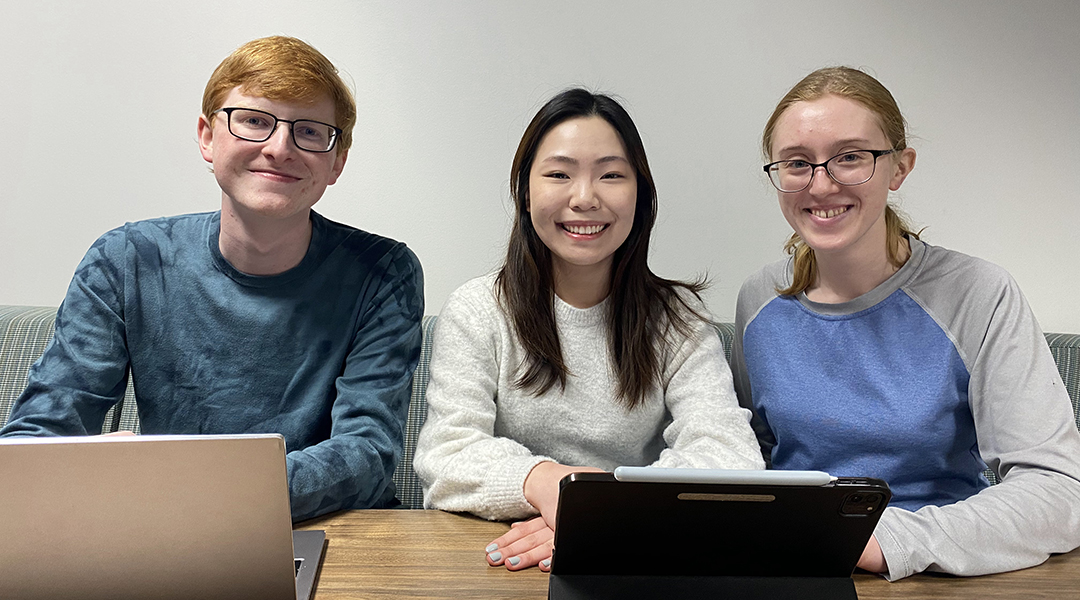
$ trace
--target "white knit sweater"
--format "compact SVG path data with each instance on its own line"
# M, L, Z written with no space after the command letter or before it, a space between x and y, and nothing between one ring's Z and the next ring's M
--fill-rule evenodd
M413 465L425 488L425 507L472 513L488 519L518 519L538 513L524 497L523 482L535 464L548 459L565 465L597 467L608 471L619 465L651 465L669 467L764 469L758 444L749 424L750 413L738 405L720 340L712 327L695 319L691 338L678 338L670 356L663 356L663 371L659 388L650 393L645 403L630 411L618 401L604 322L607 301L588 309L577 309L556 298L556 317L563 357L571 372L564 391L557 385L539 398L513 385L526 355L494 295L494 274L469 281L451 295L440 314L434 334L430 384L427 389L428 415L420 435Z

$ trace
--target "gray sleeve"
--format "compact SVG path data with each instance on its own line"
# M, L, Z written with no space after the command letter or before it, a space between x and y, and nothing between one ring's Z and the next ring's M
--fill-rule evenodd
M750 414L739 405L734 395L729 368L725 361L721 341L714 328L709 323L694 321L692 335L682 340L673 360L667 365L664 384L664 401L672 419L663 434L666 446L653 466L675 468L761 469L765 467L757 442L749 425Z
M492 520L520 519L535 515L538 511L524 498L523 483L533 467L544 461L555 461L547 456L535 455L524 445L512 439L494 435L500 374L500 329L504 324L491 292L491 277L468 283L450 296L440 313L434 332L429 384L427 390L428 415L420 432L413 466L424 486L425 508L471 513Z
M888 508L874 531L889 567L888 578L892 581L926 569L961 575L978 575L1024 568L1043 563L1052 553L1068 552L1080 545L1080 436L1074 423L1069 398L1035 317L1014 280L1000 268L980 260L935 248L935 255L920 278L907 290L951 337L970 373L968 393L981 455L1002 481L961 502L941 507L929 506L914 512Z
M759 443L766 465L771 469L771 453L775 443L775 438L764 419L755 411L752 400L752 392L743 352L743 335L747 326L752 322L762 308L776 296L776 286L787 284L782 282L789 261L784 260L765 267L747 279L740 289L737 302L735 324L735 331L730 362L734 386L740 405L751 412L751 425Z

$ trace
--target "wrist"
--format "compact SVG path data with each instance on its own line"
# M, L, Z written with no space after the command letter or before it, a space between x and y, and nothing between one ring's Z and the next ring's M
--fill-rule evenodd
M857 566L860 568L873 573L885 573L888 569L883 553L875 536L871 536L861 556Z
M552 477L556 475L556 471L562 466L557 463L545 460L535 465L527 475L523 484L523 492L526 500L536 508L538 500L543 496L544 491Z

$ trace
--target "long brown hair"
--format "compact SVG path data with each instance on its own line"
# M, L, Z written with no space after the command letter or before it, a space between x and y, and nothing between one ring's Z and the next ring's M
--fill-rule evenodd
M699 294L706 286L705 281L683 282L664 279L652 273L647 264L649 242L657 211L656 190L640 135L628 113L613 98L574 87L555 96L538 111L524 132L513 161L509 184L516 211L505 262L496 278L496 292L526 353L516 385L540 396L557 384L564 389L570 372L563 358L555 320L552 255L535 231L528 211L529 177L539 143L552 128L572 118L598 116L610 124L621 137L636 176L637 194L633 226L624 243L616 250L611 271L606 321L614 372L618 381L616 397L631 410L643 402L649 391L658 385L662 372L662 355L670 348L669 331L672 327L683 335L690 335L691 319L706 319L680 294L680 288L700 300Z
M899 151L907 148L907 124L893 96L877 79L860 70L842 66L818 69L802 79L781 99L765 126L762 139L762 151L765 162L770 162L773 136L776 124L783 113L796 102L817 100L827 95L836 95L858 102L874 113L892 149ZM803 292L813 284L817 276L817 268L814 251L794 232L785 244L784 250L794 258L792 285L776 291L782 295L795 295ZM902 267L908 256L900 254L901 239L905 237L919 239L919 235L904 215L892 206L887 204L885 211L887 259L896 268Z

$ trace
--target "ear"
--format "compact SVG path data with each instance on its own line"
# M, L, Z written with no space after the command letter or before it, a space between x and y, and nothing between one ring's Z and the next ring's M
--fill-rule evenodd
M328 185L334 185L342 172L347 159L348 152L347 150L337 155L333 166L331 176L327 184Z
M916 151L909 147L901 151L898 158L894 162L894 169L892 177L890 181L889 188L893 192L899 189L906 178L914 168L916 160Z
M204 115L200 115L198 120L197 129L197 134L199 142L201 154L205 161L212 164L213 162L213 151L212 147L213 137L213 127L208 118Z

